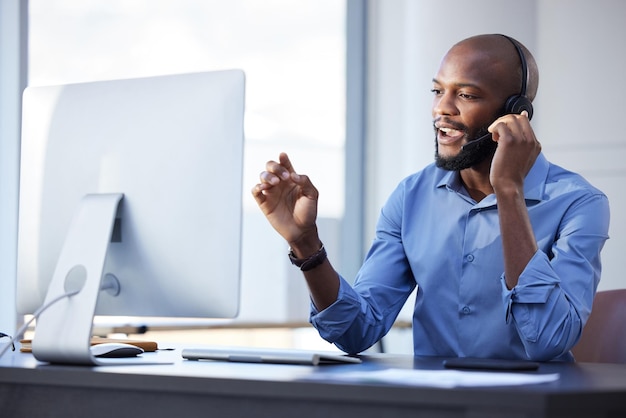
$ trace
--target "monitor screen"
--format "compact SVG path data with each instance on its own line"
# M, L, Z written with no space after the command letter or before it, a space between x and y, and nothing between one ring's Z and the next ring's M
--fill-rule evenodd
M239 310L243 155L244 74L238 70L221 71L29 88L24 92L19 213L17 307L20 314L32 313L44 303L56 273L66 291L71 282L112 281L120 288L98 292L96 315L202 318L233 318ZM102 271L93 277L98 257L104 257ZM42 324L38 321L35 339Z

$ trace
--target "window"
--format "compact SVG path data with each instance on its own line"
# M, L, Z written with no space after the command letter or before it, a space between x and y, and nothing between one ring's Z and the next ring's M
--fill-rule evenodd
M243 319L277 322L299 319L308 312L308 299L297 302L303 306L295 314L286 301L268 304L258 292L273 292L278 288L284 289L285 300L293 289L287 282L284 265L287 261L285 244L268 227L249 192L268 159L276 159L280 151L288 151L297 170L310 176L320 191L319 217L330 221L333 236L338 237L344 210L344 184L346 27L346 2L332 0L274 0L261 2L249 0L94 0L87 2L75 0L30 0L29 21L29 85L58 84L241 67L246 73L246 143L244 180ZM255 251L268 251L267 247L273 248L260 266ZM274 272L266 278L259 276L259 271Z

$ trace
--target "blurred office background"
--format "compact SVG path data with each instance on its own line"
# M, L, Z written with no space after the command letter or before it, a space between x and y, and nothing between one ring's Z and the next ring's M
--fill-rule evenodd
M625 259L621 253L626 246L626 200L620 190L626 176L626 139L619 124L624 111L626 56L622 45L626 38L626 3L619 0L474 0L228 0L0 0L0 296L0 330L12 330L17 320L14 311L15 252L19 155L19 111L21 90L27 85L57 84L240 67L246 72L246 140L244 186L244 221L241 316L227 329L220 329L219 338L243 344L328 347L307 324L309 298L299 272L287 262L286 245L263 219L249 193L266 161L277 158L279 151L288 151L297 170L310 176L320 191L320 230L335 267L351 281L372 238L378 211L399 180L433 161L430 82L444 53L454 42L477 33L504 33L519 39L534 53L540 68L540 85L533 125L549 160L579 172L609 196L612 212L610 238L603 253L604 271L600 289L626 288ZM386 340L387 351L411 352L410 330L400 326ZM216 328L157 337L212 342ZM399 326L410 321L410 306L399 317Z

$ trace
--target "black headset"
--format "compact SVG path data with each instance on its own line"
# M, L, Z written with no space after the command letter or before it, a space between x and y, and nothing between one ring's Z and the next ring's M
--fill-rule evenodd
M529 120L533 117L533 107L531 102L526 95L527 84L529 77L529 73L526 59L522 50L518 43L513 39L506 35L502 35L514 45L518 53L521 62L522 76L522 83L520 93L509 97L506 101L505 106L505 114L519 114L523 111L527 111Z

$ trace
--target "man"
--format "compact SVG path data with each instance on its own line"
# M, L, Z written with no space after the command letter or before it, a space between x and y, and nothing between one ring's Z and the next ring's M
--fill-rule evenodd
M527 96L528 104L535 97L538 84L538 70L532 54L516 40L502 35L480 35L460 41L445 54L433 82L433 118L436 137L436 162L402 181L381 210L374 241L352 287L331 267L315 226L318 192L306 175L297 174L286 154L269 163L251 192L270 223L291 247L291 261L302 268L312 297L311 321L322 337L349 353L359 353L374 344L387 333L410 293L418 286L413 318L414 354L420 356L447 356L572 361L571 348L577 342L590 312L601 271L600 252L608 236L609 210L607 197L579 176L547 162L528 119L533 107L503 115L510 97Z

